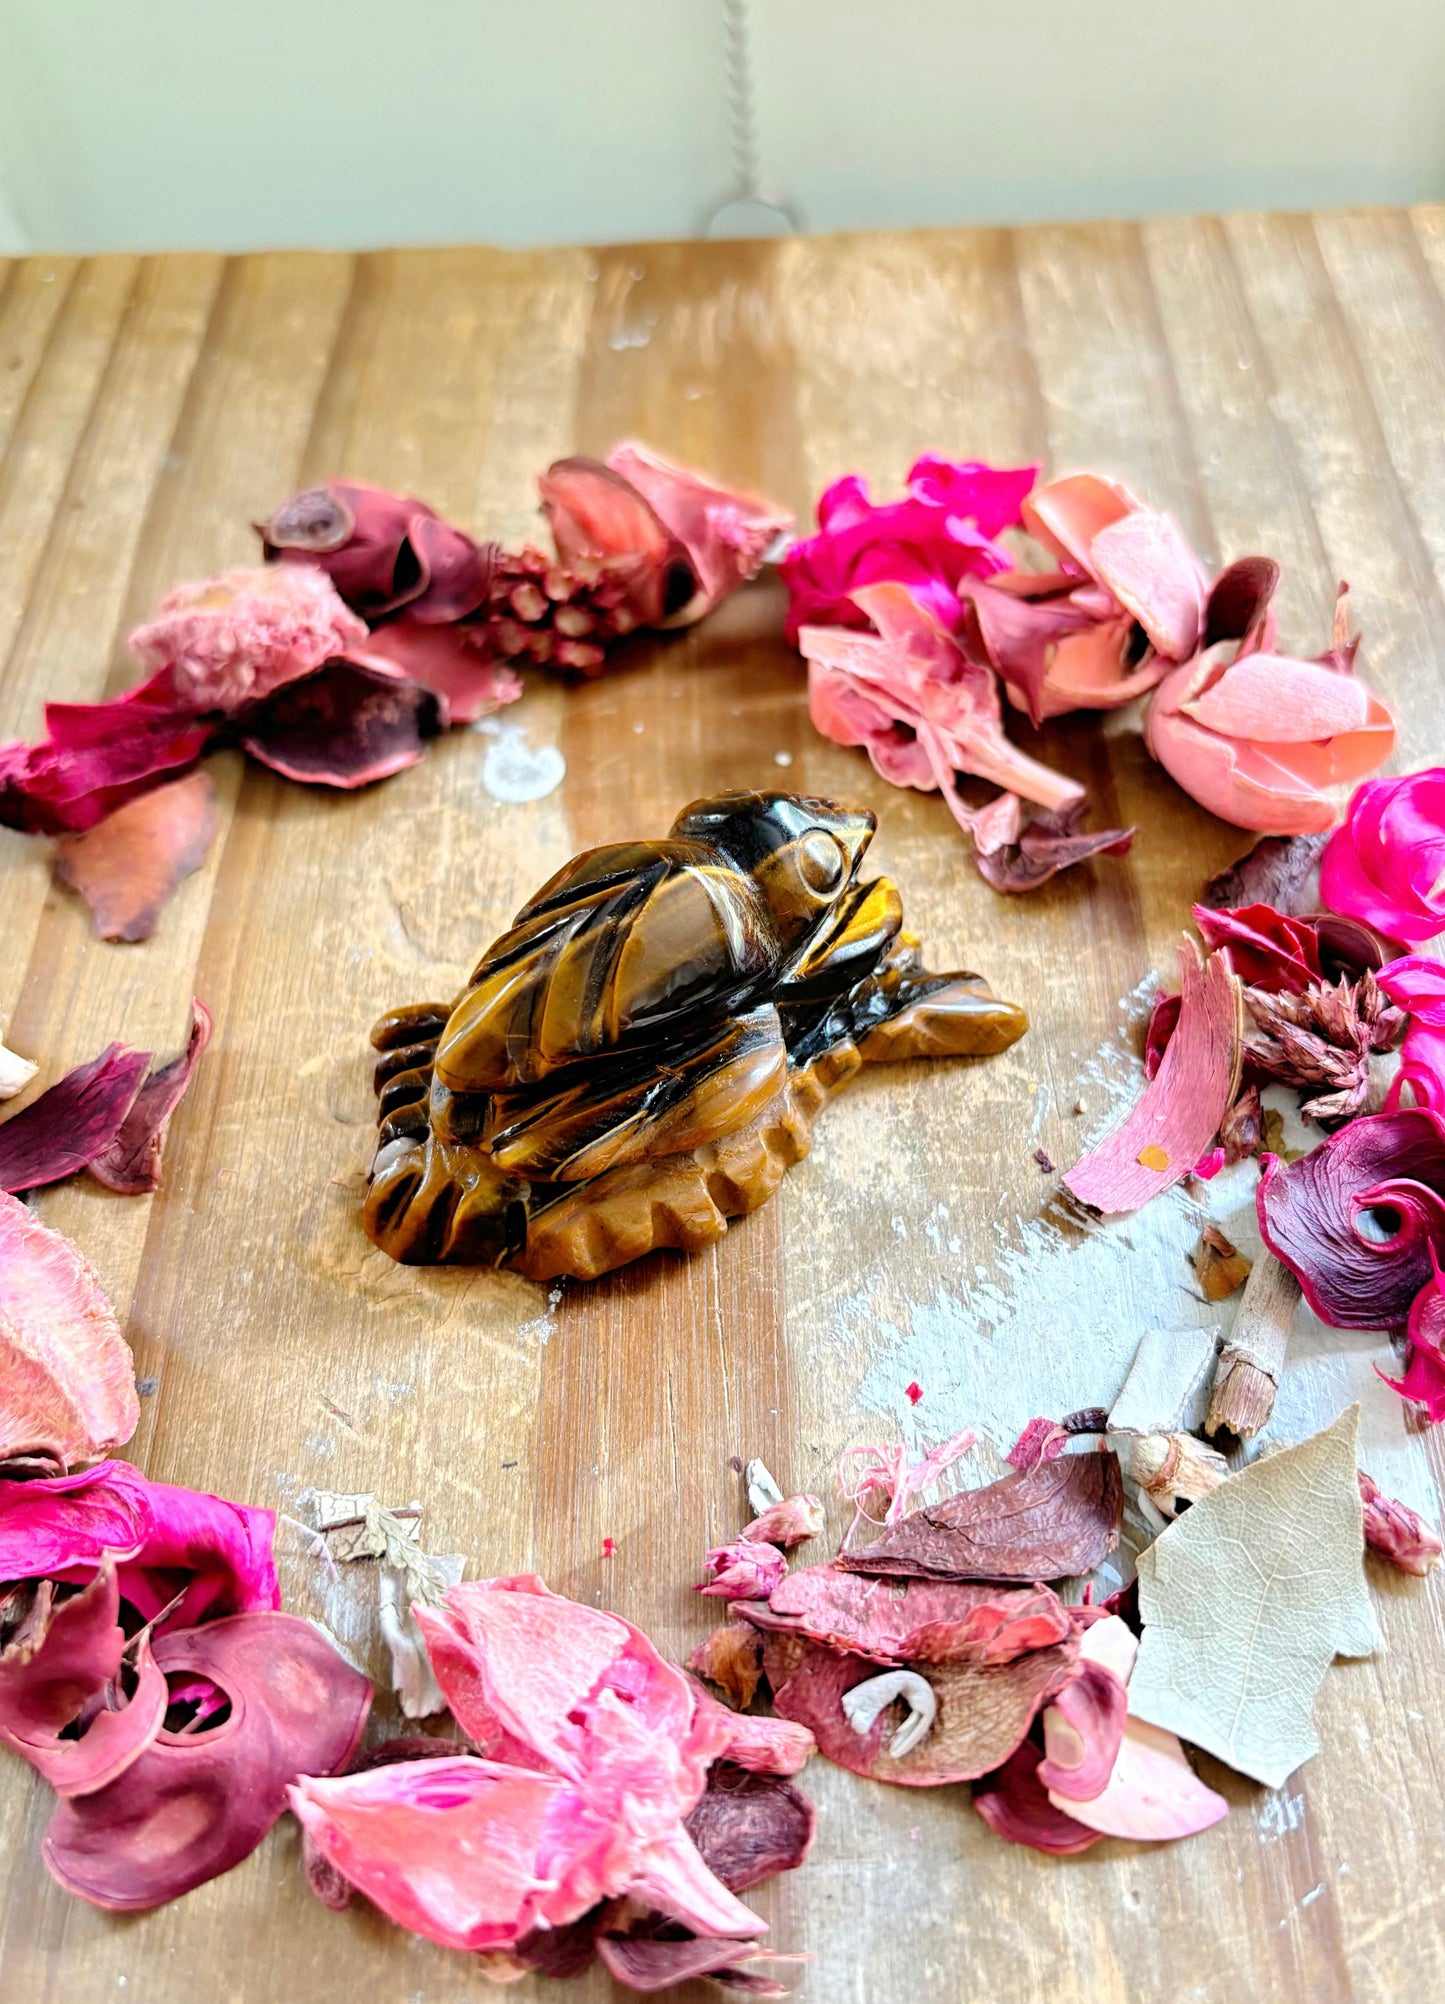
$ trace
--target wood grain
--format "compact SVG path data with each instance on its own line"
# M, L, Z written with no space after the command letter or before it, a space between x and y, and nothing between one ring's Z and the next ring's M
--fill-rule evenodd
M498 805L480 783L486 736L457 732L416 769L361 797L329 799L219 759L222 838L143 948L106 947L49 877L46 847L1 830L0 1023L49 1078L114 1037L172 1050L195 992L215 1010L218 1037L172 1127L162 1192L119 1200L78 1179L39 1205L100 1266L153 1391L131 1453L148 1472L291 1511L311 1483L424 1501L427 1541L487 1574L539 1568L558 1589L616 1607L681 1655L709 1626L690 1585L703 1547L741 1524L735 1458L761 1454L785 1482L831 1493L838 1450L891 1428L864 1376L959 1272L985 1274L1043 1194L1034 1141L1065 1163L1077 1152L1080 1058L1116 1034L1119 1000L1170 956L1197 884L1245 843L1180 797L1127 726L1071 718L1018 738L1090 784L1100 817L1139 823L1136 848L1017 901L995 897L973 873L939 801L885 787L860 758L813 735L775 586L759 586L694 633L637 645L607 678L579 688L536 677L509 720L566 752L563 789L527 807ZM806 510L826 480L854 468L890 491L918 450L1108 468L1172 511L1211 560L1267 548L1285 563L1284 637L1307 651L1322 637L1335 578L1350 578L1372 678L1400 712L1406 762L1445 752L1440 630L1445 588L1445 211L593 250L23 261L0 272L0 735L35 733L46 696L96 697L129 678L122 636L170 582L250 559L249 522L298 484L336 471L414 491L473 528L515 540L534 531L534 476L551 458L632 434ZM773 1202L700 1259L648 1261L592 1287L538 1288L513 1276L400 1270L366 1244L355 1215L371 1120L365 1029L385 1005L451 993L524 896L579 846L664 828L681 803L712 788L783 780L875 807L878 863L896 876L935 965L975 965L1035 1016L1031 1036L995 1062L867 1076L824 1117L815 1151ZM1360 2004L1445 1993L1442 1591L1378 1575L1387 1652L1331 1673L1319 1709L1324 1752L1275 1796L1206 1766L1234 1814L1190 1844L1050 1861L995 1841L958 1791L894 1792L814 1764L823 1830L808 1868L756 1895L805 2000L1286 2000ZM288 1824L239 1870L160 1913L116 1923L59 1894L38 1862L47 1794L13 1761L0 1772L3 1993L47 2004L471 1997L476 1972L364 1912L329 1916L303 1890ZM371 1578L357 1569L333 1588L286 1524L278 1532L286 1596L378 1669ZM597 1973L570 1990L584 2004L612 1993Z

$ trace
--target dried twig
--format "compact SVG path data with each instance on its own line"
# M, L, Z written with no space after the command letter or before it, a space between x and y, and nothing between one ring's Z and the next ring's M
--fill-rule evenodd
M1272 1411L1294 1314L1302 1292L1298 1281L1271 1252L1262 1248L1245 1283L1231 1336L1222 1349L1216 1368L1205 1431L1211 1435L1226 1430L1242 1439L1256 1435L1267 1422Z

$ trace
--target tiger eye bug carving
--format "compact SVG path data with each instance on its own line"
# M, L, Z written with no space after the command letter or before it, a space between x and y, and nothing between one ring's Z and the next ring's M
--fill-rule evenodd
M865 1063L1000 1052L1025 1032L1028 1018L972 974L927 972L891 880L858 875L876 824L872 814L785 793L734 792L686 807L665 839L607 845L576 856L522 908L453 1005L424 1003L389 1011L373 1028L380 1129L364 1216L371 1239L400 1262L507 1266L535 1278L594 1277L661 1247L699 1250L772 1195L786 1170L807 1154L817 1112Z

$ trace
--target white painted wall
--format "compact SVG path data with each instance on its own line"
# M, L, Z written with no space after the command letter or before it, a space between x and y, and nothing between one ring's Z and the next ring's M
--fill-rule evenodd
M0 248L85 249L488 240L506 244L692 235L731 182L718 0L0 0ZM1445 5L1432 0L1031 0L751 0L761 153L767 177L813 229L1431 199L1445 196Z

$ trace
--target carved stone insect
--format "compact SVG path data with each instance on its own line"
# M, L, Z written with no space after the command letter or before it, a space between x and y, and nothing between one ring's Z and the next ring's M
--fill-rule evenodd
M859 867L876 825L874 815L791 794L736 792L684 808L667 837L584 851L541 888L487 952L454 1005L423 1003L388 1012L372 1029L381 1132L364 1213L368 1235L400 1262L507 1265L540 1280L564 1273L589 1279L662 1246L693 1251L721 1237L729 1219L759 1207L808 1148L819 1108L866 1063L913 1057L995 1054L1023 1035L1028 1019L973 974L926 972L917 939L903 929L900 893L886 877L860 881Z

